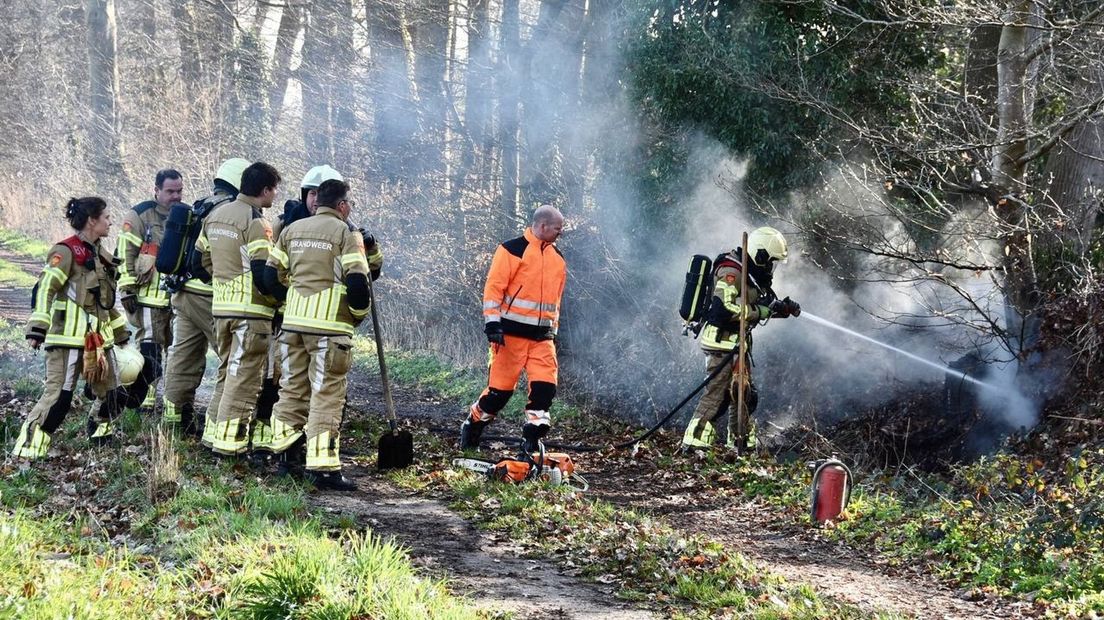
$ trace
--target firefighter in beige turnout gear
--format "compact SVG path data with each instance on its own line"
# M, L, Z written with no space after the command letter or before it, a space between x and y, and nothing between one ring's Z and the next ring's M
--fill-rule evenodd
M204 418L195 412L195 395L202 381L206 365L206 355L208 347L217 354L218 351L212 314L212 285L202 280L197 272L203 268L197 265L175 283L171 301L174 315L172 344L167 354L163 421L180 424L185 431L194 435L203 433L205 426ZM200 200L213 208L232 201L237 197L242 173L250 164L246 159L232 158L223 162L215 173L212 194ZM222 381L218 380L207 408L206 420L210 421L212 430L221 397ZM210 448L210 438L205 438L203 444Z
M95 416L88 419L88 430L93 443L103 443L113 435L112 420L121 408L124 395L118 384L113 345L124 343L129 337L124 317L115 310L117 270L114 257L100 246L100 241L109 231L111 222L106 203L99 198L70 199L66 206L66 218L78 233L53 246L48 253L46 265L33 294L33 309L28 325L26 337L33 349L46 348L46 379L43 392L22 426L12 453L16 457L39 459L47 456L52 434L59 428L70 409L78 378L83 377L93 393L102 401Z
M245 169L242 176L240 192L236 200L216 208L205 220L196 244L203 268L209 275L213 286L213 313L220 361L219 374L223 388L218 410L213 426L209 418L205 434L215 452L222 455L242 455L250 449L254 410L261 388L266 365L276 301L263 290L264 267L269 257L272 231L262 212L271 206L281 177L275 168L263 162L256 162ZM253 448L262 449L268 446L254 444Z
M280 455L281 470L287 473L299 442L305 442L305 466L308 479L318 487L345 490L355 489L355 485L341 476L339 432L347 385L346 376L352 361L352 334L369 310L370 299L368 282L369 272L378 273L382 265L382 255L377 245L371 255L365 255L364 236L346 223L352 204L348 198L349 186L341 180L326 180L319 188L316 214L293 223L283 231L271 253L266 271L267 286L277 297L285 300L281 355L283 362L280 393L272 415L273 436L272 449Z
M162 276L153 265L164 234L165 222L172 204L181 201L183 186L182 175L174 169L165 169L156 173L154 199L139 203L126 213L118 240L116 252L121 260L119 286L121 301L129 322L136 328L135 338L145 361L141 375L128 389L127 408L153 407L156 400L156 382L161 376L163 352L172 342L171 324L172 316L169 294L162 286Z
M281 355L280 337L282 332L283 312L283 300L280 300L272 325L272 336L269 342L268 361L260 395L256 404L255 418L259 423L254 425L253 445L265 450L271 441L270 432L272 411L279 397L279 387L283 362ZM329 165L315 166L306 173L301 183L300 189L302 201L290 201L285 205L284 213L274 222L272 240L278 240L284 227L298 220L314 214L318 186L323 182L330 179L343 180L342 176Z
M715 422L726 413L737 418L738 436L725 439L727 447L743 450L755 447L756 441L752 416L758 404L758 393L751 378L750 363L752 345L751 328L769 318L784 318L800 314L800 305L788 299L777 300L771 288L774 264L787 258L787 243L780 232L770 227L760 227L748 236L749 262L747 306L741 306L740 276L743 250L737 249L718 258L714 265L714 291L700 336L700 345L707 358L707 376L724 363L725 367L707 384L683 436L682 445L684 450L710 448L716 438ZM742 315L748 323L746 372L740 372L736 358L725 359L739 344L739 324ZM746 381L744 410L737 411L735 391L741 378Z

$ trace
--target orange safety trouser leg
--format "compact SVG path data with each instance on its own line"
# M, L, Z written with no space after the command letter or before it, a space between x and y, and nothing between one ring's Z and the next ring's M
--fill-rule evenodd
M489 376L488 385L470 409L470 419L474 422L489 422L504 408L512 394L522 371L525 367L529 354L529 345L532 341L512 335L505 335L505 345L489 344Z
M554 397L558 380L558 366L554 341L550 340L529 341L528 352L525 367L529 383L528 401L526 407L526 422L535 425L550 425L550 417L549 410Z

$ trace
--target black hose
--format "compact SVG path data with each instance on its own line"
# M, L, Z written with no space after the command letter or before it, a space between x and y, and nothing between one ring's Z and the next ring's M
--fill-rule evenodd
M692 391L663 418L651 428L634 439L611 446L604 446L578 445L549 442L543 442L546 447L555 449L568 450L579 452L597 452L611 447L615 449L627 449L643 441L657 432L679 411L725 369L730 361L737 354L737 349L733 349L712 372L708 375L706 379ZM521 441L518 437L487 435L480 440L501 441Z

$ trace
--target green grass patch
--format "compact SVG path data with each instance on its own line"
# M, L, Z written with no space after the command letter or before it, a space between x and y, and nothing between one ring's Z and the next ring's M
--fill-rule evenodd
M178 486L169 496L151 500L147 491L152 473L148 446L125 441L120 445L96 449L67 493L76 493L80 508L58 510L57 497L47 505L66 475L37 468L7 472L0 482L0 617L39 618L284 618L303 619L358 618L487 618L491 615L450 594L442 582L418 574L404 549L347 519L337 521L310 508L306 488L298 482L261 478L239 465L214 460L209 453L188 443L174 443L180 462ZM55 436L65 450L83 449L82 416L73 415ZM148 437L154 421L138 417L124 422L129 437Z
M11 287L22 287L29 288L34 286L37 280L35 276L26 272L18 265L7 260L0 259L0 281ZM30 305L30 296L28 292L27 304Z
M0 228L0 246L9 252L24 257L44 260L51 244L36 238L33 238L16 231L4 228Z

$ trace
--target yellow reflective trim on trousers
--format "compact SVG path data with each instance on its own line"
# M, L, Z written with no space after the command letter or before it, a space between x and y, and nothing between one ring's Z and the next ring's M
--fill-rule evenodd
M249 436L247 432L238 437L241 428L245 419L241 418L234 418L223 422L216 422L212 434L212 449L223 454L241 454L248 449Z
M91 436L92 439L102 438L111 436L115 433L112 424L109 422L100 421L98 422L95 430Z
M339 439L337 435L333 435L333 449L330 448L331 440L331 434L328 430L313 437L307 438L306 455L306 469L315 470L336 470L341 468L339 444Z
M169 400L165 400L163 405L162 420L163 422L172 423L178 423L182 421L181 416L177 409L176 405Z
M260 420L255 420L253 423L250 440L252 449L257 450L272 450L273 433L270 425Z
M275 413L270 420L272 435L269 441L269 446L275 453L283 452L289 448L303 435L303 431L285 423L278 418Z
M26 421L22 426L19 436L15 442L15 446L12 452L12 456L29 459L46 458L51 440L51 436L43 431L37 426L29 441L27 435L30 422Z
M713 426L710 422L701 420L697 418L693 418L688 425L682 439L682 444L686 446L708 448L712 446L713 439L715 432ZM699 425L704 425L699 435L697 431Z

